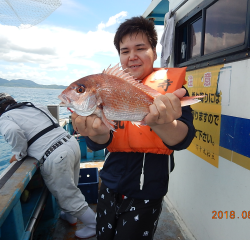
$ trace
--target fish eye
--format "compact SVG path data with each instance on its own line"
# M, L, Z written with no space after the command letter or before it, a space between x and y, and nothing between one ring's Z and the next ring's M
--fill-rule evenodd
M85 92L85 88L82 86L80 86L80 87L76 89L77 93L84 93Z

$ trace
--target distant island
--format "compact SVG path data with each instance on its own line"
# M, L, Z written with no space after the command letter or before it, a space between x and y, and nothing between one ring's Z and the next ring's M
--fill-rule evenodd
M8 80L0 78L0 86L9 87L16 87L33 88L38 88L55 89L66 89L67 87L68 86L58 85L54 85L56 84L50 85L46 85L38 84L30 80L19 79L15 80Z

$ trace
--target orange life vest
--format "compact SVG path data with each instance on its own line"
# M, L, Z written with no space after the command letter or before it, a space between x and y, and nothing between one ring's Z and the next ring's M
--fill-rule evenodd
M141 152L146 153L165 154L169 155L174 151L167 148L163 142L158 136L149 126L142 126L138 127L130 122L128 121L116 121L116 132L113 133L113 137L112 141L107 148L111 152ZM171 93L180 88L185 84L186 67L184 68L155 68L153 72L145 78L143 79L142 83L149 86L162 94Z

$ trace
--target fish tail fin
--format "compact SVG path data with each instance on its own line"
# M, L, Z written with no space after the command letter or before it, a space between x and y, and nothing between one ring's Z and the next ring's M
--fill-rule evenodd
M206 96L203 95L201 96L197 96L187 97L183 97L180 99L181 103L181 105L182 107L194 104L199 102L202 101L196 98L202 98Z

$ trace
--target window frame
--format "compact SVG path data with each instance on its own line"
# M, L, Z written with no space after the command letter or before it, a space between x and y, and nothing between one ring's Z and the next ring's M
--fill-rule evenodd
M249 32L250 24L250 0L247 1L246 23L244 44L234 46L229 48L204 55L204 50L206 15L206 10L208 8L219 0L205 0L197 6L192 10L184 17L178 21L175 28L174 65L176 67L182 67L186 66L190 69L193 69L207 66L212 65L234 61L250 57L250 30ZM200 56L194 56L194 58L190 58L190 53L188 49L190 48L190 42L189 40L190 36L190 32L189 28L191 23L199 19L201 16L202 20L201 45ZM180 53L179 49L180 41L180 30L184 28L185 26L188 30L187 37L187 48L186 46L187 51L186 53L188 60L180 63Z
M191 25L200 20L201 18L202 24L201 38L201 42L202 44L203 28L203 18L202 14L197 15L199 16L195 16L195 18L191 19L193 20L189 22L187 27L188 29L188 39L190 42L191 44L190 38L191 40L190 32L191 34ZM188 50L189 48L188 55L187 53L189 59L193 59L199 57L203 56L202 55L202 45L201 43L199 54L192 57L191 56L191 50L190 52L191 45L189 45L189 47Z

